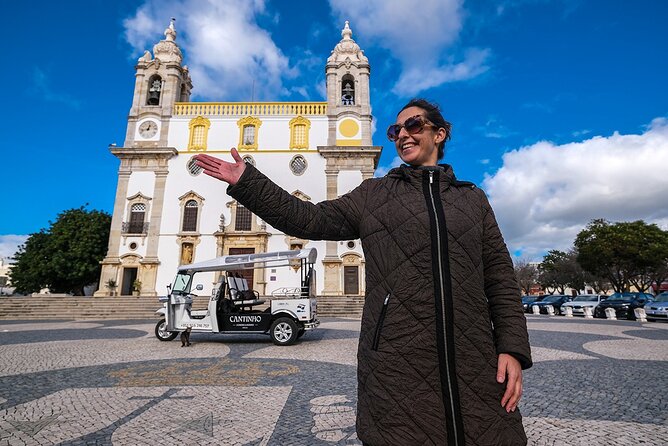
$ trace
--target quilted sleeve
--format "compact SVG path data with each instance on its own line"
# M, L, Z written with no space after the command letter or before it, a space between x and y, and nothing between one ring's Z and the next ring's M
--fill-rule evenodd
M512 262L492 209L484 193L480 191L483 208L483 250L484 284L494 330L497 354L504 353L512 354L521 364L523 369L531 367L532 363L526 320L522 307L519 286L516 279Z
M346 240L359 238L359 223L366 194L367 181L363 183L351 192L337 199L324 201L316 204L301 200L284 190L274 183L253 166L248 164L237 184L228 187L227 193L273 227L289 235L310 240Z

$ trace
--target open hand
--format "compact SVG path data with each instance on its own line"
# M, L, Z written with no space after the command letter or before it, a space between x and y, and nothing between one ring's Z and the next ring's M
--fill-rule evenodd
M501 405L505 408L508 413L515 410L522 394L522 372L521 365L518 360L511 355L506 353L502 353L498 355L497 380L500 383L506 382L506 390L501 401Z
M206 154L198 154L194 156L197 166L203 168L205 174L226 182L231 185L235 185L238 181L244 171L246 166L235 147L231 149L231 154L235 162L228 162Z

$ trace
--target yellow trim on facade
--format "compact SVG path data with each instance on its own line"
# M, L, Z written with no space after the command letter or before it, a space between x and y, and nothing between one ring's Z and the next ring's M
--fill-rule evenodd
M207 144L208 132L211 124L209 120L203 116L199 116L189 121L189 134L188 151L203 151L207 149ZM201 141L195 141L196 132L198 127L203 127L202 131L204 132Z
M311 124L310 120L309 120L301 115L289 121L290 133L290 149L308 149L309 145L309 136ZM299 142L296 141L296 131L298 126L305 126L305 132L303 140Z
M262 124L261 120L255 117L248 116L238 120L237 124L239 128L239 141L237 149L242 150L258 150L258 138L259 128ZM254 130L254 136L252 142L244 141L244 129L249 126L252 126Z
M199 115L212 116L246 116L269 115L273 116L284 115L300 115L323 116L327 116L327 102L177 102L174 106L174 116L195 116Z
M287 149L273 150L265 149L259 150L264 154L269 154L274 153L278 154L285 153L295 153L295 149L285 150ZM232 152L228 149L224 149L216 150L207 149L207 153L216 154L220 153L221 154L229 154ZM317 149L300 149L298 153L319 153ZM180 150L179 153L188 153L188 150Z
M362 144L362 140L360 139L344 139L346 140L337 139L336 141L336 145L339 146L361 146Z
M346 138L352 138L358 135L360 130L360 126L356 120L350 118L346 118L339 122L339 133Z

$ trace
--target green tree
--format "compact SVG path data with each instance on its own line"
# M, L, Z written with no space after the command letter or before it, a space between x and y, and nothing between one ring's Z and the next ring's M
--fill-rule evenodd
M519 285L522 291L527 295L531 294L531 287L536 284L538 280L538 273L536 265L532 264L528 259L518 259L514 265L515 274Z
M559 250L550 250L544 257L542 262L538 266L540 283L546 291L551 292L558 291L560 295L565 293L565 288L569 286L572 278L567 266L569 261L569 257L567 253Z
M646 290L652 280L652 276L656 277L668 260L668 232L662 230L654 224L648 224L643 221L610 223L602 219L594 220L576 236L575 245L578 252L577 260L584 270L596 276L603 277L609 280L614 290L618 292L628 291L632 284L641 291Z
M21 245L14 258L15 263L10 273L12 283L18 292L28 293L35 292L48 286L52 292L82 295L84 287L98 281L100 272L100 262L106 254L111 221L111 216L107 213L95 210L89 211L80 206L80 208L67 210L59 214L55 222L49 222L50 228L30 235L25 244Z

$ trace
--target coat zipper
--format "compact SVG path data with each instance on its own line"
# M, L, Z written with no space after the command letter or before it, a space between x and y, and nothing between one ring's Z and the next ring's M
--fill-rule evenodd
M383 305L377 326L372 347L372 350L377 351L381 332L385 317L391 293L388 293L384 300Z
M438 269L438 277L440 293L442 325L443 329L445 368L448 390L448 397L452 422L454 445L458 445L460 434L457 429L458 429L456 404L454 400L453 379L450 373L450 362L452 359L448 357L448 350L447 346L448 342L447 328L446 309L445 284L443 269L443 258L441 238L441 224L437 210L433 188L434 171L429 171L429 195L432 209L436 223L437 255Z

